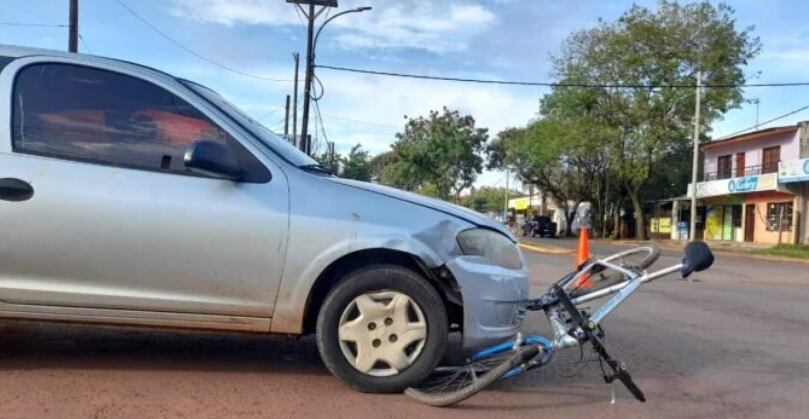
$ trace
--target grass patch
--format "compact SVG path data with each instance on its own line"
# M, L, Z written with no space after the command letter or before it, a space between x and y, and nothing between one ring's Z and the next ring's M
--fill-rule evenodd
M778 245L772 248L763 250L762 249L761 254L794 258L801 259L809 259L809 246L805 245Z

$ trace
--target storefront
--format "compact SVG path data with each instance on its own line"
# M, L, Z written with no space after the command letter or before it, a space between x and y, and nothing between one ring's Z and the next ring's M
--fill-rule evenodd
M807 228L807 214L809 214L809 158L805 158L783 162L779 166L779 185L797 196L791 212L793 217L794 230L797 237L796 243L801 244L809 244L809 228ZM807 148L803 154L809 154L809 140L806 140Z
M698 183L697 194L701 208L698 208L698 219L705 221L698 227L702 227L702 239L710 241L721 241L744 242L767 244L794 243L797 236L792 232L796 229L794 213L795 195L786 189L779 188L777 172L765 174L704 182Z

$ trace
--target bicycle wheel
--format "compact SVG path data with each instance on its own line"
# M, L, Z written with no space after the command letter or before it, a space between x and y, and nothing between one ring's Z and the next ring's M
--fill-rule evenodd
M587 280L575 285L569 292L572 299L622 282L627 279L623 273L609 268L605 268L599 272L595 272L589 275ZM657 261L661 254L660 250L656 245L647 246L651 251L643 253L632 254L613 262L628 269L640 272L648 268Z
M462 367L447 367L439 368L429 377L417 386L406 389L405 394L422 403L433 406L448 406L464 400L476 394L502 377L515 367L528 361L539 353L539 347L535 345L520 347L516 352L507 352L474 362Z

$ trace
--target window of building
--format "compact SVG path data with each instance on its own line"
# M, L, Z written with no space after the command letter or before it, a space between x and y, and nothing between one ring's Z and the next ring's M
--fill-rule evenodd
M773 147L768 147L763 149L762 168L762 174L770 173L774 173L778 171L778 167L780 160L780 146L775 146Z
M746 176L746 153L742 152L736 154L736 164L735 177L742 177Z
M243 146L194 107L179 97L149 82L122 74L83 66L50 63L33 65L22 69L16 79L14 94L13 141L15 151L114 166L188 174L193 174L185 167L183 159L186 150L194 141L203 140L219 142L231 147L248 173L262 165Z
M717 179L727 179L732 177L731 158L733 157L730 155L726 155L718 157L718 162L717 169L718 167Z
M767 231L791 231L792 227L793 213L793 204L790 202L784 202L780 203L767 203Z

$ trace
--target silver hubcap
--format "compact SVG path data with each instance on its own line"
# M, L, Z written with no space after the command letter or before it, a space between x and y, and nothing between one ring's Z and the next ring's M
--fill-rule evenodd
M422 310L408 295L396 291L382 291L359 295L344 310L339 321L338 337L343 354L353 367L366 374L380 377L396 375L411 366L421 353L426 342L427 326Z

